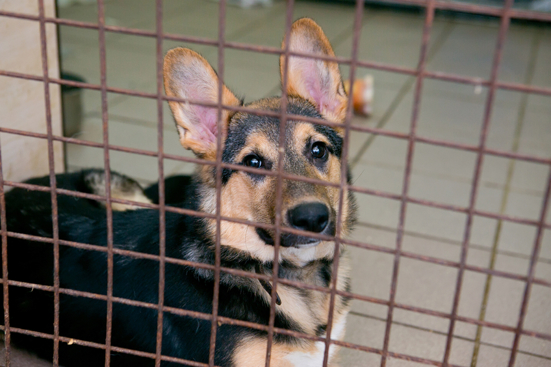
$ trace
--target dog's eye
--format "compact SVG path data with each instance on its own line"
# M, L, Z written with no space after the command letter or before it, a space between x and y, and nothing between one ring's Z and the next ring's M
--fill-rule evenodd
M323 159L326 157L327 153L327 149L326 145L322 142L317 142L312 145L311 150L312 157L316 159Z
M256 155L252 154L247 156L246 156L243 161L244 164L249 167L256 168L261 168L265 165L264 164L261 158Z

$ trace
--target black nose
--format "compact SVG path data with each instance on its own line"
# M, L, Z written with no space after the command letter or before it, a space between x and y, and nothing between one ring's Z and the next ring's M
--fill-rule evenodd
M318 233L322 232L327 226L329 222L329 211L326 205L319 203L304 203L306 204L301 204L288 211L288 219L291 226L297 229Z

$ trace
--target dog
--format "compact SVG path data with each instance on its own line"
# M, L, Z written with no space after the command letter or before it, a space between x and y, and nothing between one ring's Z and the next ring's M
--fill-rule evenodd
M169 101L181 144L200 158L210 161L216 160L218 135L222 140L222 161L258 169L253 172L223 168L221 176L221 216L272 225L276 222L276 177L262 174L278 167L280 118L224 109L221 114L222 130L217 129L218 109L193 104ZM283 172L340 184L344 123L348 101L337 63L291 55L288 60L287 113L340 123L336 128L291 119L287 120ZM274 262L279 261L278 277L328 288L334 280L339 291L349 291L349 268L344 249L340 251L338 279L333 280L334 242L284 232L280 238L279 259L274 258L275 231L234 222L221 221L221 266L271 276ZM113 301L112 312L111 346L152 353L156 350L159 261L113 254L113 296L154 305L149 309ZM283 179L282 184L282 226L330 236L335 234L340 195L339 188ZM218 77L206 60L191 49L177 48L166 53L163 69L167 96L218 103ZM326 335L330 294L278 283L275 327L320 337ZM269 323L271 294L269 282L222 272L220 273L218 315L264 325ZM166 257L210 264L215 262L216 220L184 215L166 211ZM212 270L166 262L164 306L210 314L213 310L214 274ZM64 195L57 195L59 239L106 247L108 228L105 208L96 201ZM162 355L208 364L212 321L179 315L164 311L162 330ZM59 250L59 282L60 288L107 295L107 253L60 244ZM154 255L159 255L159 212L155 210L113 205L112 226L114 248ZM61 292L59 308L59 336L105 344L107 303L102 299L74 296ZM16 188L5 195L7 231L53 238L51 193ZM268 332L220 322L216 335L215 362L217 366L257 367L265 364ZM12 237L8 239L9 280L53 286L54 266L53 244ZM16 285L9 285L10 326L54 335L54 292ZM167 204L212 214L216 213L216 169L211 165L201 165L192 177L169 178L167 182ZM278 333L274 333L270 366L322 366L325 343ZM312 19L302 18L293 23L289 40L282 41L291 51L334 57L330 43L320 27ZM103 366L106 350L72 343L59 342L59 364L65 367ZM56 175L58 188L105 195L104 171L88 170L80 172ZM134 180L112 172L110 185L112 197L144 202L158 202L158 186L143 190ZM52 359L53 340L11 332L14 344L32 350L41 357ZM331 338L340 340L344 337L349 298L336 294ZM351 232L356 216L354 196L348 191L343 194L341 235ZM154 366L154 359L112 351L110 366ZM280 112L281 96L256 101L246 105L248 109ZM228 107L245 105L224 85L221 102ZM328 365L337 367L336 346L331 344ZM27 181L33 184L49 186L49 177ZM280 59L280 74L286 67L283 54ZM163 367L180 365L163 360Z

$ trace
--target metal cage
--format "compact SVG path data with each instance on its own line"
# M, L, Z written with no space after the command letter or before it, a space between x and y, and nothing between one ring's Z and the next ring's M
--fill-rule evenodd
M265 366L269 367L273 335L279 333L326 343L323 367L328 365L329 344L381 355L381 367L386 365L388 357L435 366L453 366L449 361L456 321L514 333L514 340L510 350L509 367L514 367L520 339L522 335L551 341L551 334L524 329L524 321L533 284L551 288L551 281L535 277L535 265L539 257L544 229L551 229L551 223L545 221L551 192L551 169L548 177L538 221L475 209L483 159L488 155L536 163L551 168L551 158L487 148L486 141L496 91L500 89L551 96L551 88L498 81L498 74L507 32L511 19L521 19L551 22L551 14L512 9L513 0L506 0L502 8L436 0L383 0L387 3L418 6L425 10L425 19L418 66L414 69L358 59L358 47L364 1L356 0L352 54L350 58L312 56L272 47L225 41L226 1L220 0L218 39L209 39L163 32L163 1L156 0L156 31L151 31L106 25L103 0L98 0L98 23L91 23L45 16L44 0L38 0L39 16L1 11L0 16L29 20L39 23L43 76L37 76L0 70L0 76L44 82L47 134L28 132L12 128L0 128L1 133L20 135L47 140L50 188L4 180L0 164L0 198L2 249L4 327L6 354L6 366L10 366L10 335L16 333L50 339L54 341L53 364L59 366L59 342L76 344L105 350L105 366L109 365L111 352L125 353L154 359L158 367L163 360L190 366L213 366L217 326L221 324L233 324L268 332L268 345ZM164 96L162 85L163 40L170 40L218 47L219 92L221 91L224 72L224 53L226 48L279 55L305 56L333 61L350 66L350 81L354 80L358 67L415 76L414 102L409 132L405 133L351 124L352 108L350 98L346 120L342 170L346 173L350 133L355 131L390 137L407 141L407 156L402 191L399 195L360 187L346 182L346 174L342 175L339 187L341 200L347 190L399 201L400 207L395 249L341 238L339 229L334 237L307 234L312 237L334 241L337 252L340 243L394 255L394 261L389 298L383 299L336 290L336 276L329 289L277 278L278 263L274 263L273 277L220 267L220 224L222 220L276 230L275 255L279 250L279 233L286 232L300 235L301 231L281 227L281 204L277 210L275 226L224 217L220 212L221 173L223 168L248 170L242 166L223 163L220 150L215 162L166 154L163 149L163 103L170 101L186 102L217 108L219 118L223 109L280 117L282 132L289 118L332 126L331 122L284 113L287 78L283 79L282 113L252 110L245 107L224 106L220 96L217 105ZM119 151L158 158L159 188L159 205L147 204L112 198L108 183L105 197L56 188L53 147L55 141L103 148L105 175L110 178L110 151ZM490 79L485 80L426 70L427 51L435 13L438 9L485 15L500 18L499 33L496 42ZM478 145L463 144L420 136L416 134L423 84L426 78L485 87L488 91ZM408 196L415 143L423 143L476 153L476 161L468 206L455 206ZM474 216L478 216L516 223L537 228L537 235L532 250L528 273L523 275L470 265L466 261ZM466 214L467 220L464 232L459 263L404 251L402 247L406 209L410 203ZM97 30L99 35L101 81L99 85L49 77L46 38L46 24L63 25ZM465 270L524 282L524 293L516 327L460 316L458 310ZM107 86L105 41L106 31L156 39L157 93L148 93ZM64 85L100 91L102 104L103 144L53 135L50 101L50 84ZM403 257L458 269L451 312L446 313L395 302L400 261ZM158 152L110 145L108 131L107 92L156 100L158 109ZM166 206L164 195L164 158L216 167L217 209L214 215ZM443 360L431 360L389 351L389 343L394 309L401 309L450 320ZM274 327L276 292L278 283L306 288L330 294L327 337L314 337L297 332ZM221 317L217 314L220 271L273 282L270 322L268 326ZM217 225L215 266L165 257L165 215L166 211L215 219ZM388 307L383 348L379 349L331 339L331 328L336 294ZM58 230L57 195L66 195L106 202L108 227L108 247L60 240ZM164 303L164 267L167 263L213 270L215 274L213 313L207 314L166 307ZM130 204L158 210L160 227L160 256L113 248L112 203ZM7 231L4 186L51 192L54 238L46 238ZM212 321L209 364L161 355L163 313L172 313ZM66 246L108 253L108 277L107 295L103 295L61 288L59 281L59 246ZM83 340L71 339L59 333L59 294L104 300L107 304L107 332L105 345ZM158 310L156 354L125 349L111 345L112 303L118 303ZM114 254L159 261L159 304L152 304L113 297L113 258ZM52 244L54 251L54 286L47 286L8 280L7 238L17 238ZM55 293L54 335L10 327L8 286L39 289ZM277 176L277 197L281 198L282 179L300 180L326 186L326 182L285 174L280 163L276 172L265 173ZM287 0L286 35L290 34L294 1ZM338 273L338 256L332 270ZM284 134L280 134L280 146L284 146ZM279 163L284 154L280 150Z

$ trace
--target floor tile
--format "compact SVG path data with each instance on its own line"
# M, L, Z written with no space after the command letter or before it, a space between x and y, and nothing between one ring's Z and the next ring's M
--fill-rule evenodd
M352 182L354 186L396 194L400 194L402 190L404 172L401 170L394 169L380 165L367 163L360 163L353 168L352 173Z
M524 289L524 282L500 277L493 277L491 285L486 313L486 320L488 321L510 326L516 326L520 310L520 306Z
M461 213L414 204L408 204L407 209L405 227L406 229L451 240L461 241L463 237L465 225L466 215Z
M527 312L524 324L524 328L526 329L538 331L544 333L549 333L551 329L551 288L533 284L531 290ZM551 356L551 349L548 354Z
M353 293L366 296L387 300L389 297L394 256L390 254L348 246L348 250L352 268L351 287ZM368 307L367 303L362 301L356 301L353 309L356 311L368 312L364 307Z
M364 352L356 350L342 348L339 354L339 359L340 365L345 366L362 366L366 365L371 366L376 366L380 365L380 356L376 354Z
M519 353L516 359L515 366L518 367L544 367L548 366L551 362L550 358L542 358L538 356L534 356L528 355L521 353Z
M534 75L534 80L533 84L535 85L548 87L551 86L551 77L548 72L548 66L551 61L551 42L549 42L549 38L551 35L551 28L547 27L543 27L541 30L541 39L539 47L537 54Z
M427 330L422 330L399 325L393 325L390 337L389 350L394 352L406 354L411 356L435 360L442 360L444 351L446 338L442 335L437 334Z
M451 308L457 271L456 269L426 262L405 258L400 259L400 271L397 286L396 300L397 302L443 312L449 312Z
M526 113L524 127L520 139L519 152L538 156L548 158L551 156L551 148L548 143L551 136L551 126L549 123L549 114L537 112L529 109Z
M551 342L547 340L531 337L522 334L519 344L519 350L534 354L538 356L546 357L551 360ZM522 367L522 364L516 364Z
M530 255L534 244L536 233L536 227L510 222L503 221L502 230L500 237L499 249L506 250L514 253L518 253L526 255Z
M383 345L383 338L385 327L385 322L377 319L356 314L351 314L347 321L348 325L354 325L354 328L347 328L347 332L344 340L359 345L382 349Z
M432 71L438 71L464 75L474 77L489 78L493 56L497 38L498 28L498 23L493 20L481 20L479 21L473 21L457 23L449 36L433 59L428 63L427 68ZM471 61L476 59L476 63Z
M420 50L424 19L424 15L411 13L398 13L385 10L370 10L367 14L362 27L358 52L358 58L361 60L366 60L413 68L417 66ZM352 39L352 33L349 38L343 41L340 47L336 47L336 54L348 57L351 55ZM433 25L433 38L438 40L438 34L446 27L447 21L436 20ZM392 44L392 48L387 46Z

